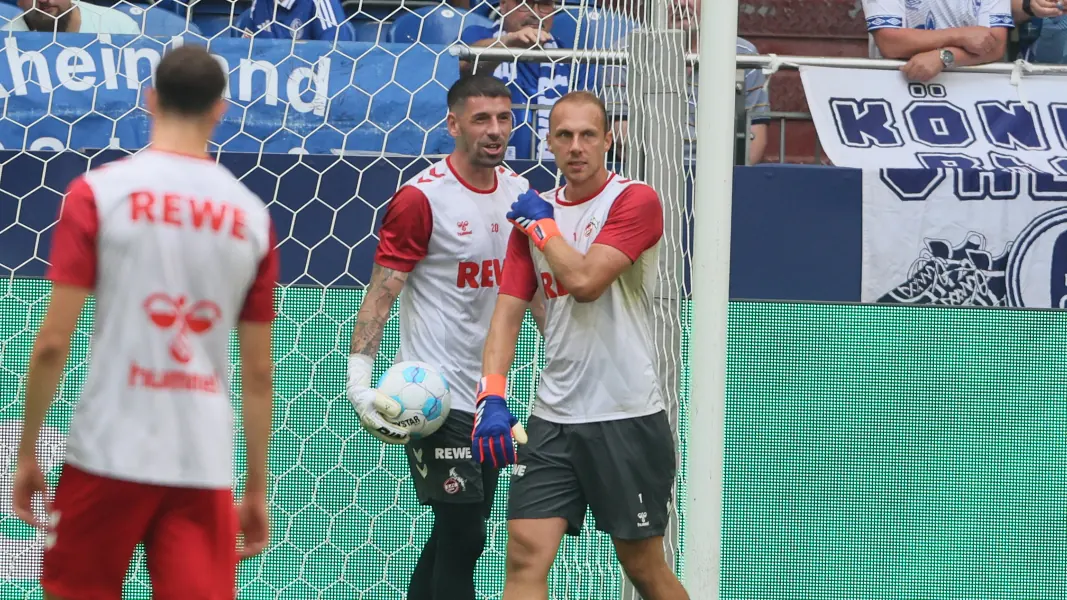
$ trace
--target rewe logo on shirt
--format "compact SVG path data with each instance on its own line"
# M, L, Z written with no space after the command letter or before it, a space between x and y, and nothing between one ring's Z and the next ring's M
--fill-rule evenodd
M497 287L501 272L501 262L498 258L479 262L464 261L458 263L457 288L476 288Z
M470 446L465 447L449 448L435 448L434 458L438 460L472 460L472 450Z
M223 202L194 198L171 193L158 194L153 191L134 191L130 196L130 216L132 221L191 228L198 230L208 229L212 231L226 233L235 239L246 240L246 213L241 209Z
M569 292L563 287L562 283L554 279L552 273L548 272L541 272L540 275L544 290L546 299L552 299L569 295Z

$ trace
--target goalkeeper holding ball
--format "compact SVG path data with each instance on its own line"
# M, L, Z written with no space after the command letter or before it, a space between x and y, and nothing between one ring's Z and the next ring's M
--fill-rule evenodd
M434 526L414 569L407 593L408 600L474 600L474 570L486 542L486 525L497 485L498 469L471 459L470 437L474 422L475 388L510 229L504 215L515 198L529 189L529 182L501 165L512 128L511 94L502 82L488 75L462 77L449 89L447 126L456 143L455 151L403 184L390 201L381 227L371 279L356 318L349 362L347 394L366 430L386 443L404 444L419 501L433 508ZM411 439L405 427L390 420L402 412L397 402L372 389L372 367L390 311L401 291L399 314L401 342L396 361L423 361L437 368L452 388L452 408L439 430L424 439Z
M507 251L504 273L485 348L472 446L476 458L488 464L515 462L509 491L507 569L504 600L547 599L547 576L564 534L578 535L589 507L599 529L610 535L623 568L645 600L681 600L689 597L664 558L663 541L676 466L674 442L654 364L652 294L657 275L657 251L663 231L663 211L657 193L648 185L607 172L604 159L612 140L603 103L589 92L571 92L557 101L550 112L548 143L567 184L542 195L529 191L520 195L506 217L515 224ZM508 430L515 420L505 404L506 380L526 305L540 288L545 298L545 363L527 430L529 441L516 453Z

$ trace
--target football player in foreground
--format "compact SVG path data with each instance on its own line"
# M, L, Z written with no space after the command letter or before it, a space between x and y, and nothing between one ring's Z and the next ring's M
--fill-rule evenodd
M421 552L408 587L408 600L475 600L474 568L486 545L486 526L498 480L498 466L472 460L469 437L473 428L477 377L511 227L504 217L513 199L529 189L527 180L502 166L512 126L511 94L502 82L485 74L460 78L448 92L448 128L456 143L454 152L405 182L390 200L381 228L369 285L356 317L348 369L348 396L368 432L389 444L404 444L419 502L430 506L435 517L432 532ZM401 411L399 404L374 389L372 367L390 311L399 295L400 347L395 361L423 361L437 368L451 386L452 410L439 430L425 438L412 440L405 425L394 421Z
M527 425L528 443L519 449L509 491L507 569L504 600L548 599L547 577L564 534L579 535L588 507L596 519L596 528L609 534L628 577L646 600L681 600L689 597L664 557L663 542L677 462L674 442L654 361L652 294L657 275L657 254L663 232L663 211L657 192L642 182L623 178L605 169L605 156L612 140L603 102L589 92L572 92L562 97L551 110L548 143L566 180L563 187L539 195L530 191L519 196L507 216L513 223L499 295L485 347L473 441L475 457L484 461L500 455L516 460L508 425L514 419L506 405L506 382L526 304L539 290L545 296L545 365L540 375L536 401Z
M238 558L259 553L268 543L266 493L272 395L271 328L279 264L270 215L264 203L205 151L225 108L226 73L202 46L188 45L168 51L157 66L154 87L145 93L152 120L150 147L135 155L89 171L70 183L53 236L48 275L54 288L30 361L13 499L15 512L23 521L47 528L41 582L46 599L119 599L136 544L143 541L155 599L233 599ZM70 426L65 459L53 502L46 502L47 526L38 520L33 505L46 489L35 453L41 428L66 363L77 320L90 293L96 298L89 370ZM236 326L239 340L246 464L243 499L237 508L233 500L234 420L228 381L230 331Z

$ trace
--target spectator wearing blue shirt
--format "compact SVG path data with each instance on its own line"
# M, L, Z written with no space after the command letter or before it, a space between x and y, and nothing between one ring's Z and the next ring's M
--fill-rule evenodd
M1067 64L1067 9L1062 2L1054 0L1012 0L1012 13L1016 25L1027 25L1037 31L1037 39L1023 51L1022 57L1031 62L1051 64Z
M341 25L345 15L339 0L254 0L251 9L242 14L235 25L242 32L244 37L260 37L303 40L352 41L354 37L352 28Z
M1009 31L1014 25L1011 12L1011 0L862 0L870 41L869 45L871 57L897 59L909 61L901 69L908 80L924 82L931 80L948 67L978 65L1003 60Z
M515 61L498 63L479 61L475 65L465 61L461 65L461 70L483 72L491 68L493 76L505 82L512 93L514 126L505 159L540 159L549 158L546 142L549 112L552 106L569 88L570 65L565 63L536 63ZM550 49L559 47L559 41L550 33L557 6L555 0L501 0L498 10L502 16L497 27L470 26L461 33L461 41L471 47L539 48Z

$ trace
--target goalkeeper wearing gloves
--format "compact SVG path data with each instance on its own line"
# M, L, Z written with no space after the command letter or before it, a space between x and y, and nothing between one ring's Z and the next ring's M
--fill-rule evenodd
M664 558L663 542L676 467L676 452L654 361L652 296L657 277L657 254L663 231L663 210L656 191L644 183L620 177L604 169L605 155L612 142L603 103L587 91L563 95L550 112L548 143L567 185L541 195L529 191L520 195L506 217L515 224L508 247L503 278L485 348L472 445L477 460L515 462L509 493L507 571L503 600L547 598L547 576L564 534L578 535L589 508L598 529L611 535L620 563L645 600L681 600L689 597ZM510 369L526 304L539 289L545 297L545 366L541 371L536 400L527 427L528 443L516 450L507 429L514 420L506 405L505 375Z
M475 390L481 361L481 345L486 336L510 229L504 217L508 206L530 186L525 179L501 166L512 126L510 93L502 82L483 74L459 79L448 92L448 129L457 142L453 153L405 182L390 201L382 224L371 279L356 318L349 364L347 394L366 430L388 444L404 444L419 502L432 507L435 525L414 569L407 593L408 600L475 600L474 569L486 542L486 526L498 481L498 470L471 459L469 444L474 421ZM403 288L399 309L400 345L396 361L419 360L437 367L452 387L452 410L439 430L424 439L410 439L407 429L392 420L402 411L396 401L374 390L372 367L391 308Z

